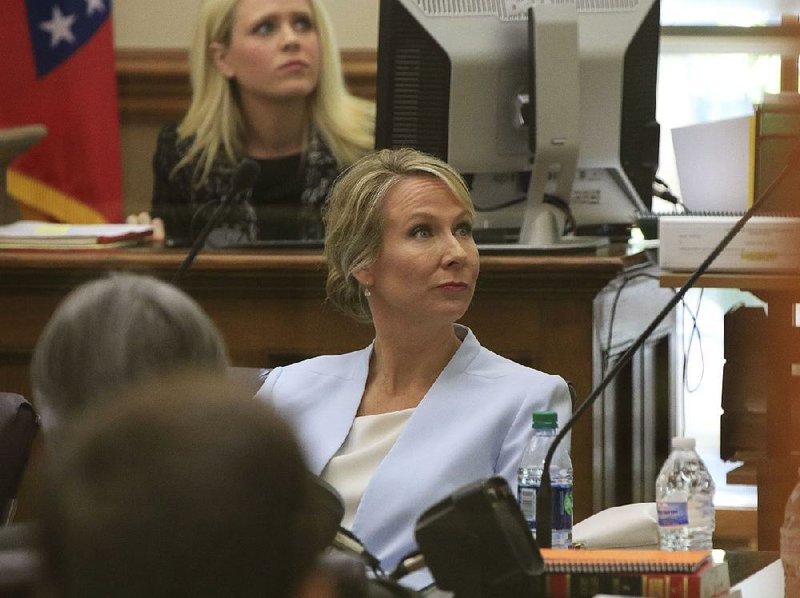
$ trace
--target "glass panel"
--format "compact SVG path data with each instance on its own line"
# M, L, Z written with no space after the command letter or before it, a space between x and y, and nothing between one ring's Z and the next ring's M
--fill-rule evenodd
M663 25L711 25L734 26L774 25L780 23L780 14L800 14L800 3L796 0L662 0L661 11L661 21Z
M676 127L753 114L753 105L761 102L765 93L778 93L780 85L780 56L761 54L710 54L667 53L660 56L657 117L662 127L659 176L681 197L670 130ZM698 315L698 330L690 347L693 321L683 311L684 323L686 385L684 389L683 419L686 428L680 431L697 439L698 450L709 468L717 486L715 501L716 507L753 508L757 505L756 487L728 484L725 474L740 463L720 461L719 452L722 367L724 363L723 317L729 306L746 300L740 294L704 292L694 289L687 295L686 304ZM725 159L725 148L709 146L708 150ZM653 202L656 209L670 206L657 200ZM680 0L663 0L664 4L678 4ZM693 6L702 0L690 0Z
M662 54L660 58L657 106L657 118L661 126L661 138L659 175L680 198L680 188L675 163L671 132L671 128L752 114L754 105L761 102L765 93L778 93L780 88L780 56L774 55L740 54Z
M725 364L724 353L724 314L735 305L759 306L764 305L748 293L732 289L691 289L685 298L684 306L679 312L683 320L683 347L685 363L685 377L683 415L684 427L679 433L695 438L698 451L709 470L716 485L714 503L717 508L757 508L757 489L755 485L730 484L727 480L727 472L743 464L737 461L723 461L720 457L720 423L723 369ZM697 316L698 328L694 330L690 311Z

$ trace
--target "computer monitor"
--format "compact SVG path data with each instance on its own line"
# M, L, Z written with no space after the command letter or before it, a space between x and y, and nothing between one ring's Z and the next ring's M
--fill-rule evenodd
M559 216L559 231L573 225L576 231L612 235L628 229L638 211L649 209L658 157L658 126L655 119L660 0L580 0L576 3L534 3L532 21L527 9L531 2L503 0L381 0L378 51L376 147L415 147L446 160L467 177L479 215L475 236L480 240L537 245L532 224L545 202L567 204L573 220ZM569 27L567 8L573 10L575 28ZM535 113L526 113L525 96ZM532 137L529 122L536 122L536 133ZM562 12L552 13L557 4Z

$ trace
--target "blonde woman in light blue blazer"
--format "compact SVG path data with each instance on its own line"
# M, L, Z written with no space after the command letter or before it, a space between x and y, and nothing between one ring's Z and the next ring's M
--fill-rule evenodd
M482 347L470 329L456 323L470 306L479 270L479 254L471 233L474 213L468 190L458 173L440 160L413 150L383 150L360 159L339 178L330 195L325 216L328 300L355 319L373 323L376 338L368 347L350 354L320 357L273 370L257 395L273 403L295 428L313 472L330 482L345 499L344 523L390 571L415 547L413 528L420 513L461 486L481 478L502 475L515 490L517 465L531 433L531 413L541 410L556 410L563 422L571 410L570 394L564 380L512 362ZM409 583L418 587L431 579L422 576Z

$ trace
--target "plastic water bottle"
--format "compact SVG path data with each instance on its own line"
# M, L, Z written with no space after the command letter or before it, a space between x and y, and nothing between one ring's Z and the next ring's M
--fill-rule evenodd
M678 551L693 550L711 550L715 521L713 501L715 485L704 463L695 450L695 442L694 438L676 437L672 439L672 451L663 466L656 480L656 499L658 515L660 546L662 550Z
M557 413L550 411L534 413L532 417L533 435L523 454L518 470L518 502L534 538L536 534L536 499L537 491L540 486L545 456L558 430ZM560 443L551 462L550 473L551 477L553 513L552 518L552 548L568 548L572 541L573 505L573 470L566 443Z
M800 481L794 488L786 504L784 521L780 531L780 554L784 572L785 596L790 597L800 596Z

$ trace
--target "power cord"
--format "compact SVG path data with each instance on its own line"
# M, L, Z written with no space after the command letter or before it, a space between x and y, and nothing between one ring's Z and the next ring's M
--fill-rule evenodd
M683 303L684 312L688 311L691 315L693 322L689 336L688 343L685 347L684 351L683 366L683 382L685 390L690 393L695 392L700 386L704 378L705 368L705 363L704 352L701 333L698 325L697 316L699 313L703 299L704 289L701 288L694 313L692 313L685 300ZM690 387L688 376L688 365L692 347L695 337L697 337L700 357L700 370L699 377L693 387Z
M407 575L416 571L426 566L424 556L420 550L414 550L403 557L393 571L389 574L389 578L396 581Z
M683 349L683 376L682 383L688 392L694 392L699 386L704 376L705 364L702 337L698 322L698 315L702 300L703 290L701 289L700 296L694 312L686 300L682 299L680 303L684 314L692 319L692 330L690 334L688 346ZM658 280L660 276L644 272L640 272L624 277L616 291L612 305L605 347L601 347L602 369L602 375L605 376L611 356L611 345L618 304L624 289L630 282L638 278L646 278ZM700 378L694 388L689 388L687 380L687 366L695 336L696 336L701 358L701 371ZM681 401L678 407L681 411L678 420L685 423L683 411L685 402ZM675 289L670 289L674 295L678 293Z
M612 304L605 347L602 347L602 374L605 374L611 354L611 347L613 339L613 332L619 300L625 287L632 281L638 278L647 278L655 280L659 280L659 276L645 272L640 272L624 277L616 291ZM695 331L698 339L698 345L703 355L702 343L702 339L697 321L697 312L699 312L699 301L697 311L693 312L684 299L680 302L685 313L687 313L693 322L693 336ZM686 366L688 359L688 352L684 350L683 363L683 374L684 378L683 383L686 384ZM675 294L675 289L669 289ZM702 300L702 290L700 299ZM689 347L691 349L691 341Z
M476 212L491 212L498 211L505 208L518 204L525 202L527 199L527 197L523 196L522 197L516 198L487 207L482 207L475 205Z
M653 195L682 208L684 212L688 212L688 210L683 202L677 195L673 194L668 184L659 177L654 177L653 187L652 191Z

